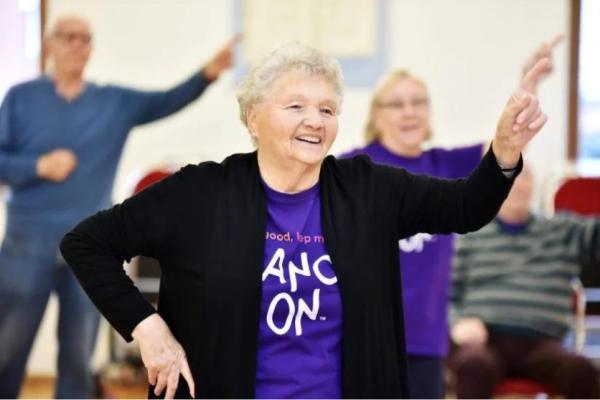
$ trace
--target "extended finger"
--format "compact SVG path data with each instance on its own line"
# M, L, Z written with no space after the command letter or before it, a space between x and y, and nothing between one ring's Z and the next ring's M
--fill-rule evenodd
M191 397L195 399L195 385L189 366L186 358L184 357L182 361L181 374L183 376L187 383L189 388Z
M240 33L238 33L233 36L233 37L229 39L223 48L224 51L230 52L233 48L236 45L240 42L242 38L242 34Z
M536 63L526 74L522 80L520 86L523 89L529 92L534 91L538 81L544 75L550 72L552 68L552 64L549 58L545 57L536 62Z
M565 34L563 33L558 33L549 43L548 45L550 49L554 49L557 45L563 41L565 37Z

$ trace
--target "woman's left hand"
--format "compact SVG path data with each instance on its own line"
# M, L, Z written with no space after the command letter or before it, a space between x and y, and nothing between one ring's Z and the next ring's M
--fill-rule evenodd
M511 168L517 165L521 152L525 146L541 129L545 124L548 118L542 111L537 97L534 92L536 84L541 76L547 73L551 66L550 59L544 58L536 63L523 78L518 88L512 95L504 109L500 118L492 145L494 153L499 164L505 168Z

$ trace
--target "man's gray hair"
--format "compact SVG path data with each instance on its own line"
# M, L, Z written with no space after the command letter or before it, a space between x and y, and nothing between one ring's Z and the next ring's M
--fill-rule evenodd
M237 93L237 97L240 110L240 119L247 127L247 114L249 107L262 101L274 82L285 73L291 71L298 71L305 72L311 75L322 76L332 84L339 97L338 103L341 107L343 96L343 76L339 62L334 58L316 49L297 42L292 42L283 45L270 52L256 65L251 68L240 84Z

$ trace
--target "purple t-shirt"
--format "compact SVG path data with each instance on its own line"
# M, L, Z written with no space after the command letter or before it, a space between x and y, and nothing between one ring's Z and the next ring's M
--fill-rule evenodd
M447 353L448 345L448 330L447 313L450 279L450 272L453 249L453 235L433 235L421 233L399 241L406 335L408 355L414 355L444 357ZM467 176L478 164L482 156L482 144L449 150L434 147L413 158L400 156L391 152L376 141L363 148L345 154L341 157L350 157L361 154L366 154L375 162L392 166L402 167L413 173L417 173L444 178L458 178Z
M276 192L263 183L267 200L268 215L262 283L261 315L259 328L256 388L256 398L340 398L342 394L341 367L342 309L336 276L326 249L321 227L319 185L299 193L291 194Z

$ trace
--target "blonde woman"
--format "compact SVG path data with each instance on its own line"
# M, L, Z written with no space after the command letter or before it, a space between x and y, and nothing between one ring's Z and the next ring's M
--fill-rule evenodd
M411 172L449 179L465 177L478 165L486 146L482 143L451 149L425 147L432 135L429 94L424 81L406 70L397 70L384 77L373 93L368 120L365 131L366 146L343 155L349 157L365 153L375 162L406 169ZM421 232L399 241L401 271L403 287L410 388L412 398L444 398L443 377L444 360L448 347L448 325L447 316L451 259L453 252L453 237L450 233L433 235ZM549 44L543 44L530 56L523 71L527 71L542 58L551 58L552 50L563 37L559 35ZM539 80L552 72L552 64L533 84L532 91L536 90Z

